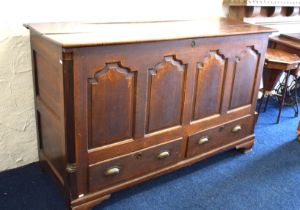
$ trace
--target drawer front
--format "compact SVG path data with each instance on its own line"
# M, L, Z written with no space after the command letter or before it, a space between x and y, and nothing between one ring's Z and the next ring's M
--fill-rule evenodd
M238 140L247 136L253 134L253 117L248 117L241 119L215 127L211 129L205 130L195 134L189 136L188 144L187 157L191 157L202 154L222 146Z
M126 180L139 176L143 175L147 173L166 166L170 165L179 161L180 157L180 147L182 142L182 138L176 140L149 148L145 149L120 157L112 159L90 166L89 171L89 190L94 191L105 188Z

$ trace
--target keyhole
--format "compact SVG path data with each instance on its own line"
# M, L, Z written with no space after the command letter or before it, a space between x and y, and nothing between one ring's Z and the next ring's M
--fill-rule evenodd
M142 154L140 153L138 153L135 155L136 159L141 159L142 158Z
M195 47L196 45L195 41L193 40L191 43L191 47Z
M219 127L219 132L223 131L225 127L224 125L223 125Z

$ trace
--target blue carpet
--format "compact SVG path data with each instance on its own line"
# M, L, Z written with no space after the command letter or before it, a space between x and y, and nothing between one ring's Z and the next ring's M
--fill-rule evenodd
M260 209L267 210L300 210L300 143L296 141L296 130L299 118L293 118L293 110L288 107L284 108L280 124L276 126L277 109L271 103L266 113L261 113L255 130L256 142L252 153L244 155L234 150L229 151L213 157L193 165L137 185L113 194L111 198L105 201L94 210L115 210L126 209L130 210L141 209L154 209L172 210L177 209L248 210ZM62 194L49 176L42 173L39 168L37 162L21 168L1 173L0 178L0 209L25 210L59 210L65 208Z

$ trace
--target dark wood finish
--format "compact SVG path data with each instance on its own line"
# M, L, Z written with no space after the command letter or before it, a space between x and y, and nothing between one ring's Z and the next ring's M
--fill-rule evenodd
M58 181L63 185L65 184L65 178L66 174L64 165L66 164L65 154L66 145L64 141L65 139L65 131L64 126L65 120L63 82L63 67L59 64L59 60L62 60L62 49L51 42L42 38L43 37L32 31L30 39L32 48L33 71L35 98L36 115L37 121L39 148L38 146L40 160L48 163Z
M147 125L147 129L146 133L154 132L155 131L181 124L182 118L183 101L184 102L186 68L184 64L174 58L174 56L166 56L162 62L156 65L153 69L149 69L148 92L148 96Z
M275 36L271 38L270 39L270 45L272 48L284 50L287 52L295 54L297 54L299 58L300 56L300 33L295 33L291 34L282 34L279 36ZM299 77L300 75L300 64L298 68L298 69L294 71L292 69L291 73L297 77ZM297 129L298 135L298 141L300 141L299 133L300 129L299 130L300 126L298 126L298 131Z
M269 92L273 90L275 86L278 82L283 72L297 69L300 59L296 54L292 54L286 51L279 49L268 48L266 53L265 68L264 72L263 73L263 78L264 90L265 92Z
M269 43L269 44L271 48L280 49L290 53L298 55L299 58L300 56L300 42L299 38L300 34L299 33L295 33L293 34L281 34L278 36L274 36L270 38ZM300 76L300 68L291 71L292 76L293 75Z
M268 26L276 28L285 28L286 25L290 24L295 28L299 27L300 21L300 15L299 10L300 2L299 0L287 1L262 0L259 1L247 0L223 0L224 5L228 6L228 17L246 22Z
M192 157L196 155L203 155L207 152L221 147L225 145L253 134L254 130L254 122L253 124L254 117L247 117L242 119L236 120L232 122L217 126L213 128L196 133L191 136L189 136L187 152L187 157Z
M209 57L205 58L203 62L197 63L197 69L196 82L194 94L193 120L196 120L210 116L214 114L219 114L221 111L221 103L224 90L224 86L225 70L226 61L223 54L222 56L218 51L211 51ZM210 91L210 94L204 94L206 91Z
M248 141L237 146L236 147L237 150L244 154L246 154L252 152L252 148L254 143L254 138L252 141Z
M105 161L89 166L89 189L91 192L128 180L156 170L172 164L178 162L180 158L180 146L182 142L182 139L178 139L180 140L173 141L159 145L135 152L130 154ZM106 174L109 169L117 169L120 171L116 174ZM160 155L164 155L165 153L166 157L160 157Z
M262 27L239 23L224 19L215 19L210 21L186 21L172 22L91 24L59 23L25 25L30 29L33 60L36 108L40 158L55 176L65 191L67 203L70 209L88 209L106 199L112 193L138 183L196 162L223 151L233 148L249 150L254 142L255 106L269 33L273 30ZM194 146L202 135L210 135L210 141L202 147ZM140 37L135 35L138 30Z
M285 71L280 70L276 70L268 69L266 68L263 72L263 77L264 91L269 91L269 92L273 90L274 89L276 85L279 81L281 77L284 72Z
M300 62L300 58L296 54L292 54L286 51L279 49L272 48L268 48L266 53L265 68L263 75L264 91L268 91L268 92L272 91L279 80L283 72L297 69Z
M160 41L173 39L185 39L199 37L213 37L262 33L269 32L273 32L273 29L260 26L252 25L251 26L243 24L243 25L238 21L221 18L212 18L193 21L186 20L182 21L167 21L145 22L132 22L106 23L96 22L84 23L72 22L68 23L62 22L47 24L40 23L28 24L24 25L31 30L43 35L43 37L63 47L69 48L74 47L117 44L128 43L134 43L154 41ZM228 27L228 25L235 26L233 27Z
M107 199L109 199L111 195L109 194L107 195L106 195L102 197L100 197L91 201L88 201L82 204L76 205L73 207L71 205L71 209L74 210L88 210L93 208L93 207Z
M282 34L278 36L274 36L270 37L270 40L272 48L281 49L287 51L291 53L294 53L299 55L300 47L300 41L298 38L300 35L299 33L294 33L296 34Z
M262 105L265 94L268 93L265 109L268 103L269 98L270 94L269 92L271 92L279 80L283 72L286 72L286 76L285 78L283 91L280 103L279 112L278 114L276 123L278 124L280 120L281 113L284 103L286 93L287 89L288 81L291 71L291 70L295 70L299 68L300 60L300 56L299 58L296 54L292 54L287 52L280 49L276 49L268 48L266 54L264 74L263 73L264 79L263 78L264 83L264 88L259 107L258 112L260 112L261 106Z
M280 34L280 37L286 38L297 42L299 43L300 41L300 33L292 33L288 34Z
M278 49L276 49L268 48L266 54L266 60L265 67L271 69L284 70L282 71L288 70L295 69L297 68L300 61L300 56L299 58L296 54L292 54L288 52Z
M133 128L133 109L135 100L136 74L116 63L105 64L105 67L95 73L93 78L88 79L89 93L89 117L90 121L89 130L90 135L89 138L89 148L94 148L132 138Z
M253 91L254 87L253 85L256 77L258 61L259 59L259 53L254 49L250 47L248 47L242 51L240 55L236 57L235 64L233 85L232 89L232 94L231 98L230 107L232 109L245 105L250 104L253 97Z

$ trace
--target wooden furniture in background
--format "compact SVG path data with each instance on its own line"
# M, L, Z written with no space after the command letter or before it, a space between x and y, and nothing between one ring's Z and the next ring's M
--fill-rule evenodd
M283 35L272 37L270 39L270 47L274 48L282 49L300 56L300 45L299 41L300 25L300 0L279 1L275 0L261 0L257 1L253 0L224 0L223 2L224 6L228 7L228 17L234 19L254 24L257 24L273 28L279 31ZM284 36L288 33L298 33L297 37L293 35L291 36ZM292 71L291 73L299 76L299 72Z
M275 0L224 0L223 4L228 7L228 17L231 18L254 24L264 25L265 26L274 28L282 32L300 32L300 0L285 0L281 1Z
M271 29L223 19L197 21L132 23L67 23L27 24L30 34L32 52L39 155L41 163L52 172L64 190L69 209L88 209L106 199L114 192L143 181L177 169L231 148L241 149L247 151L251 149L254 142L255 107L268 39Z
M279 35L270 37L269 44L271 48L280 49L286 51L290 53L297 54L299 57L300 55L300 33L287 33L289 34L284 33ZM294 72L298 75L300 73L296 72Z
M261 106L264 100L265 94L267 97L264 110L266 109L271 93L274 89L275 86L278 82L283 72L286 73L283 90L281 98L279 107L279 111L276 123L278 124L280 120L281 113L284 103L287 89L288 85L288 81L290 74L292 70L298 70L300 62L300 58L296 54L292 54L282 50L278 49L268 48L266 54L263 76L263 92L258 109L258 113L260 112ZM297 109L296 116L298 116L297 95L295 93L295 101ZM297 82L296 85L297 87Z
M282 49L288 52L296 54L300 57L300 33L294 33L290 34L282 34L278 36L275 36L270 39L270 46L277 49ZM293 72L291 73L298 77L300 76L300 68L297 68L299 69ZM300 122L297 131L300 136ZM298 141L300 141L300 137L298 135Z

